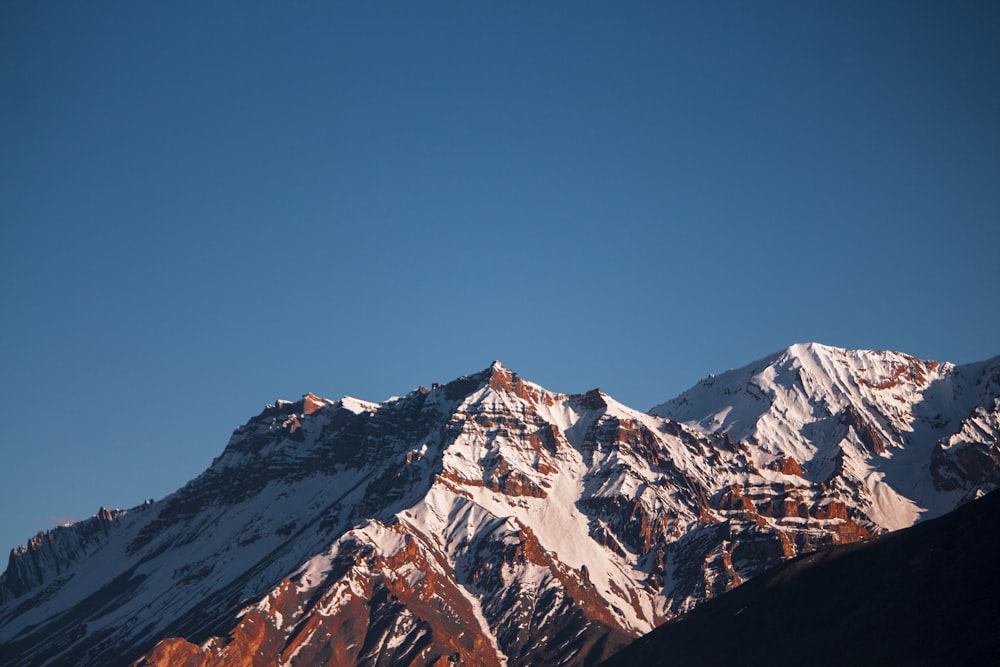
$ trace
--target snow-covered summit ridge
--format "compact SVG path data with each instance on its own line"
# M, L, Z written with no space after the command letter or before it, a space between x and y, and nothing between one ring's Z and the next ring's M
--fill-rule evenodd
M985 490L969 480L990 480L1000 468L987 452L995 432L989 425L992 406L1000 394L1000 357L964 366L921 359L896 351L849 350L815 343L795 345L740 368L708 377L681 395L650 410L650 414L673 419L706 433L719 433L755 444L753 455L756 465L767 465L786 456L798 460L807 479L820 482L836 473L867 492L877 523L893 529L948 511L964 499ZM958 466L958 458L979 470L963 476L964 483L943 483L946 468ZM944 455L962 432L970 435L960 441L968 446L970 437L981 445L976 456L969 449Z
M650 414L672 418L708 431L728 433L735 438L744 439L754 435L759 420L772 410L785 415L787 420L805 422L813 419L814 414L867 400L883 402L911 403L933 382L948 375L955 367L933 361L922 361L903 353L888 351L850 350L813 343L794 345L782 351L760 359L744 367L709 376L677 397L651 409Z

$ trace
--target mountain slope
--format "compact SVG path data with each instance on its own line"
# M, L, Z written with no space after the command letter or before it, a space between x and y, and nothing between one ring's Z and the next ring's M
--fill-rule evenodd
M1000 383L1000 357L964 366L920 360L901 353L842 349L814 344L796 345L740 369L709 377L674 399L651 409L650 414L675 419L706 433L721 433L754 443L754 461L758 466L793 457L808 480L835 484L841 493L870 508L869 513L878 525L892 530L907 526L919 519L937 516L993 488L1000 482L1000 459L997 454Z
M923 503L954 504L995 483L988 464L996 450L994 362L980 368L979 394L965 389L937 448L941 483L924 485L927 497L890 486L871 423L892 432L864 402L837 404L817 390L794 400L817 402L811 413L836 417L809 433L844 433L840 440L762 439L758 432L716 432L630 409L598 390L569 395L549 392L496 363L480 372L375 405L347 398L332 402L309 394L295 403L279 401L236 430L223 452L204 473L168 498L41 534L13 553L0 582L0 660L5 664L282 664L442 664L450 660L488 664L591 664L629 641L790 557L885 531L918 516ZM758 393L778 396L789 382L777 373ZM808 367L800 373L803 387L819 386ZM700 405L722 401L702 391Z
M973 665L994 664L1000 647L1000 580L996 576L993 556L1000 550L1000 493L994 492L945 516L863 543L841 546L802 557L771 570L739 588L706 603L680 621L659 627L604 663L605 667L659 665L774 665L777 655L810 665L881 664L930 665L952 664Z

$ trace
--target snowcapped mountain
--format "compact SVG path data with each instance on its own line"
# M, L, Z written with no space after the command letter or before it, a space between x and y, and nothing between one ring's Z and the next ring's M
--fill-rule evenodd
M550 392L496 363L479 373L376 404L351 399L279 401L236 430L224 451L204 473L171 496L127 511L103 511L89 520L41 534L14 552L0 581L0 661L4 664L365 664L592 664L639 635L793 555L913 523L996 485L1000 360L958 368L889 353L848 352L814 345L796 348L710 380L648 414L624 406L599 390L569 395Z
M1000 459L997 451L1000 386L1000 358L963 366L921 360L896 352L851 351L812 343L795 346L740 369L709 377L673 400L653 408L651 414L674 419L706 433L720 433L752 443L754 464L761 467L792 459L805 479L829 484L862 507L878 526L892 530L911 525L919 518L935 517L995 487L1000 479Z

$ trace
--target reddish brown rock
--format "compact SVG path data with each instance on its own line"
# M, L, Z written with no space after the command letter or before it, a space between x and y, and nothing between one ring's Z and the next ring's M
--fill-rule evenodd
M767 465L766 468L785 474L803 477L803 471L800 464L794 457L788 456L783 456L776 459Z

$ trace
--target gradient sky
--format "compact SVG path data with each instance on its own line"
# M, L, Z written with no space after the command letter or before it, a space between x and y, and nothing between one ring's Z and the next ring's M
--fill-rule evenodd
M0 422L0 548L3 552L56 523L164 497L207 467L236 427L278 398L351 395L374 401L485 368L494 359L557 392L597 387L641 410L672 397L709 373L736 367L797 342L906 351L924 358L968 362L1000 354L1000 3L944 2L366 3L33 2L0 3Z

